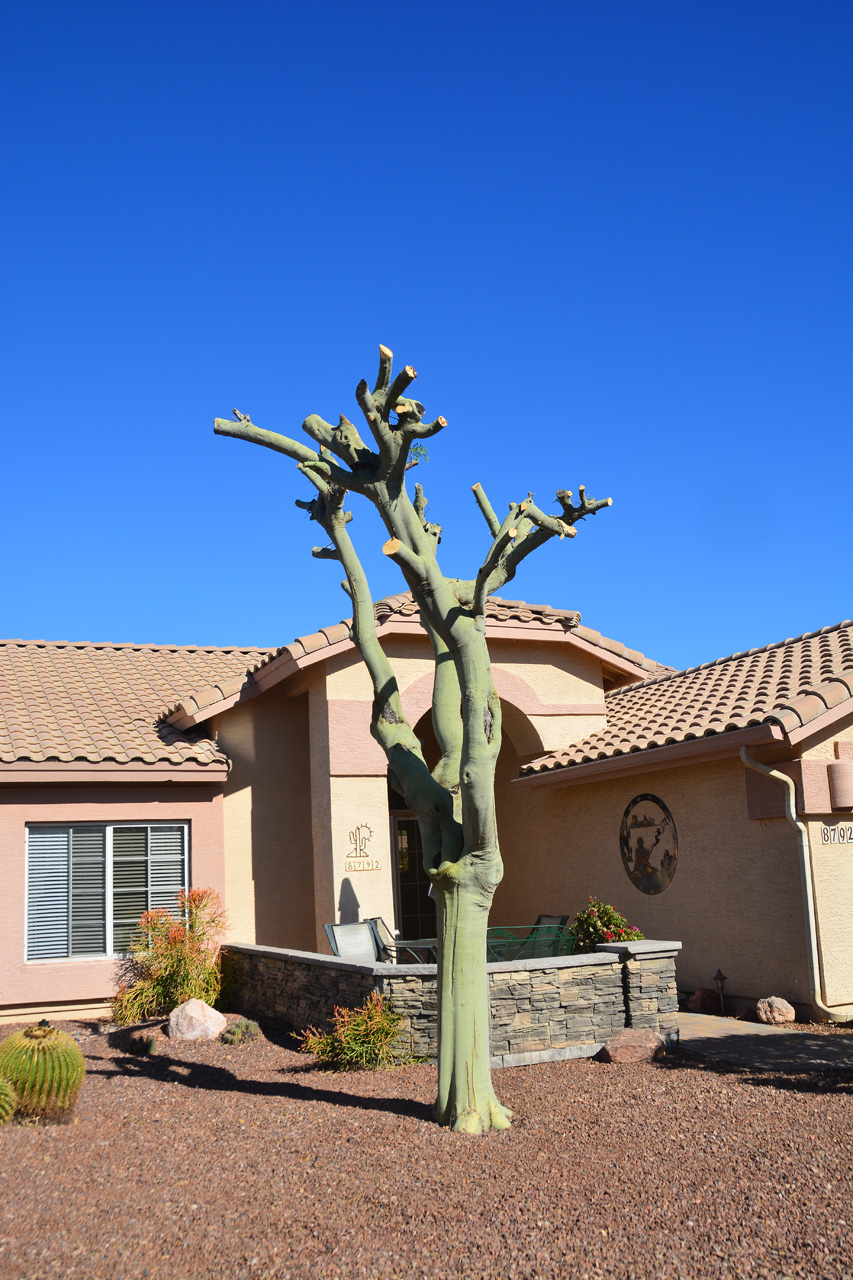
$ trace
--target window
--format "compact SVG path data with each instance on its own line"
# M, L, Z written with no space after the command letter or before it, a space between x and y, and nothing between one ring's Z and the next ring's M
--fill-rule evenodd
M98 956L126 953L141 914L156 907L174 908L177 891L186 886L187 832L186 824L110 825L91 826L30 826L27 830L27 960Z

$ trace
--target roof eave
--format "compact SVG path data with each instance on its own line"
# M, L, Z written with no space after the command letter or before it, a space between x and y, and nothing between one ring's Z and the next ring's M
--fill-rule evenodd
M225 762L205 764L189 761L178 764L164 761L148 764L139 761L122 764L112 761L95 762L79 761L22 761L0 762L0 784L9 785L88 783L159 783L166 782L223 784L227 777L229 765Z
M166 723L181 731L190 729L252 698L301 671L316 664L355 650L354 641L346 638L294 657L289 653L284 653L273 659L253 674L253 680L233 695L203 706L193 706L191 698L165 719ZM565 643L595 658L604 666L635 683L648 678L649 672L630 660L589 642L568 629L532 622L487 620L486 638L556 643ZM425 633L417 617L391 617L376 628L380 639L391 635L424 637Z
M737 730L727 731L662 747L654 747L575 765L563 765L538 773L528 774L513 780L513 784L529 787L578 785L601 778L673 768L699 760L705 762L737 755L741 746L784 745L790 742L783 729L775 724L764 724Z
M829 708L812 719L789 731L788 738L792 745L799 745L814 735L830 730L840 721L853 715L853 698L847 698L834 707Z

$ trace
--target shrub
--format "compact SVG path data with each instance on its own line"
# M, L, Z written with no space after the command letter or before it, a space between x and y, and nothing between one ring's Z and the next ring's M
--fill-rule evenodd
M221 1042L230 1045L244 1045L259 1039L261 1034L260 1028L256 1022L245 1018L238 1018L220 1036Z
M167 1014L190 998L197 998L212 1006L219 995L221 983L219 938L228 925L219 895L212 889L195 888L177 893L177 914L158 908L145 913L141 918L112 1008L113 1020L121 1026Z
M70 1118L85 1074L85 1062L79 1046L72 1037L44 1021L12 1034L0 1044L0 1077L9 1082L18 1095L18 1110L21 1115L36 1118L63 1120Z
M628 925L626 919L611 906L597 899L590 897L588 907L577 914L571 926L571 930L576 936L575 953L593 952L598 943L641 940L645 937L637 928Z
M157 1044L156 1037L152 1035L138 1034L130 1037L128 1044L128 1048L130 1053L137 1056L156 1056L157 1050Z
M401 1048L398 1042L402 1019L386 1001L383 995L374 991L360 1008L352 1009L335 1007L332 1030L323 1032L311 1027L296 1036L301 1052L312 1053L322 1062L337 1070L380 1069L404 1064L415 1060L410 1051Z

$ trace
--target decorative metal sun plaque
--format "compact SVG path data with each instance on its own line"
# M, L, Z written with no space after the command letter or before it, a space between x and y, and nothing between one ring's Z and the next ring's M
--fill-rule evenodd
M678 853L676 828L672 816L663 801L651 794L641 794L634 798L625 810L620 828L620 847L623 864L630 879L637 889L649 895L659 895L670 883L675 873Z

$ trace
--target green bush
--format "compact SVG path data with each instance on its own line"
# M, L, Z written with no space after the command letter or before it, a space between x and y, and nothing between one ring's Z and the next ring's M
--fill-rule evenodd
M128 1048L130 1053L137 1056L145 1056L149 1057L156 1056L157 1050L157 1044L156 1037L152 1035L138 1034L130 1037L128 1044Z
M161 908L146 912L141 918L112 1008L113 1020L120 1025L128 1025L166 1014L189 999L197 998L212 1006L219 995L221 983L219 938L228 925L219 895L212 889L195 888L177 893L177 914Z
M571 930L576 936L575 953L593 952L598 943L641 940L645 937L637 928L628 925L626 919L611 906L598 899L590 897L588 907L577 914L571 926Z
M260 1028L256 1022L245 1018L238 1018L220 1035L221 1042L230 1045L244 1045L252 1042L260 1038L261 1034Z
M335 1007L332 1030L323 1032L311 1027L296 1036L301 1052L314 1054L319 1061L337 1070L373 1070L401 1065L415 1060L410 1051L401 1048L398 1041L402 1019L386 1001L383 995L373 991L361 1008L351 1009Z
M0 1077L9 1082L18 1095L18 1110L21 1115L33 1118L63 1120L70 1118L85 1074L85 1062L79 1046L72 1037L44 1021L12 1034L0 1044Z

